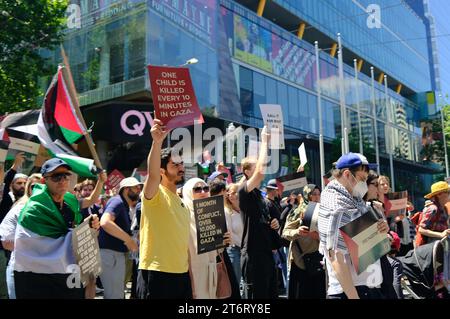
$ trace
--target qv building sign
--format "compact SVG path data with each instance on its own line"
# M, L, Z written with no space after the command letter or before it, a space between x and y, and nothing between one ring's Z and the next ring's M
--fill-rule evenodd
M123 131L124 132L129 135L136 136L143 136L144 132L148 132L153 124L153 120L151 114L151 112L147 111L129 110L122 115L120 119L120 126Z

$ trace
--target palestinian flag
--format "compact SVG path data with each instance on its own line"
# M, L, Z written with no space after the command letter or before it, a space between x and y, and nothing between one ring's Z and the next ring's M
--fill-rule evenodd
M0 163L4 163L7 155L10 142L10 140L7 132L6 129L0 128Z
M15 254L14 269L17 275L16 288L17 298L46 298L49 289L61 294L58 298L66 298L71 291L67 285L67 279L74 270L73 266L76 262L72 244L72 232L68 228L66 222L50 196L47 186L42 184L36 184L32 195L20 213L16 230L14 256ZM74 226L82 222L79 203L74 194L66 193L64 201L73 213Z
M378 233L378 228L377 223L379 218L374 210L370 206L367 212L350 222L341 227L340 228L340 232L346 244L355 270L358 275L365 271L368 267L390 251L390 243L386 233Z
M59 67L58 71L52 81L44 99L44 102L38 120L38 136L42 145L49 150L54 157L58 157L65 160L69 157L71 167L76 174L86 177L95 177L96 169L92 160L79 157L73 144L81 141L84 137L86 130L78 117L65 80L62 69L64 67Z

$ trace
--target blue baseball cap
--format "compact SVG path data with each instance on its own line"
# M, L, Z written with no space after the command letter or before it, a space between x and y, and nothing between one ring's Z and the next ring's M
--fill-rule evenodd
M341 156L338 160L336 164L336 168L339 169L350 168L354 168L359 166L364 165L368 166L370 170L376 170L378 165L377 164L369 163L367 159L364 155L357 153L351 153L351 152Z
M52 172L58 168L61 167L65 167L69 170L73 169L66 163L66 162L61 159L57 158L53 158L49 160L48 160L42 165L41 170L41 174L44 175Z

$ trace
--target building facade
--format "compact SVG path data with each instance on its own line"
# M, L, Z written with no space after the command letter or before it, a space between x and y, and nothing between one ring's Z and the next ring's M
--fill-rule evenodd
M337 53L337 33L341 34L343 49L345 102L350 151L359 151L359 139L363 141L364 152L373 162L376 148L379 152L381 172L390 175L389 154L393 154L395 190L409 189L413 201L421 203L423 194L428 192L433 176L440 168L423 162L421 157L422 141L421 121L430 105L424 97L433 87L426 23L406 2L394 0L238 0L74 0L69 7L65 47L86 120L94 124L93 137L109 170L118 169L125 172L145 164L145 158L150 146L148 115L153 109L146 64L180 66L193 56L199 60L197 64L189 65L196 95L206 120L205 127L217 127L225 133L230 123L247 127L263 127L259 104L278 104L282 106L285 126L286 147L281 156L281 170L294 171L299 162L297 148L305 142L308 158L307 174L310 181L320 184L318 90L320 85L327 171L341 154L341 112ZM316 74L315 40L320 44L319 58L320 74ZM371 4L376 4L375 15L365 12ZM387 91L383 83L387 75ZM371 66L375 70L372 81Z

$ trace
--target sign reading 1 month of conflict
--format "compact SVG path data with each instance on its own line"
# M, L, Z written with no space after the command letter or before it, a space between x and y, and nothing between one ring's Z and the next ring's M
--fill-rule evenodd
M96 231L90 228L90 221L86 220L73 230L72 242L75 258L80 269L80 279L84 287L86 286L90 278L96 278L101 272L101 263L99 246Z
M188 68L164 67L148 65L151 89L155 113L155 118L161 120L166 127L166 129L170 129L204 123L203 117L197 102Z
M224 240L223 236L227 230L224 209L224 199L222 195L192 201L194 205L195 218L197 233L197 253L200 254L215 250L224 247L223 240Z

